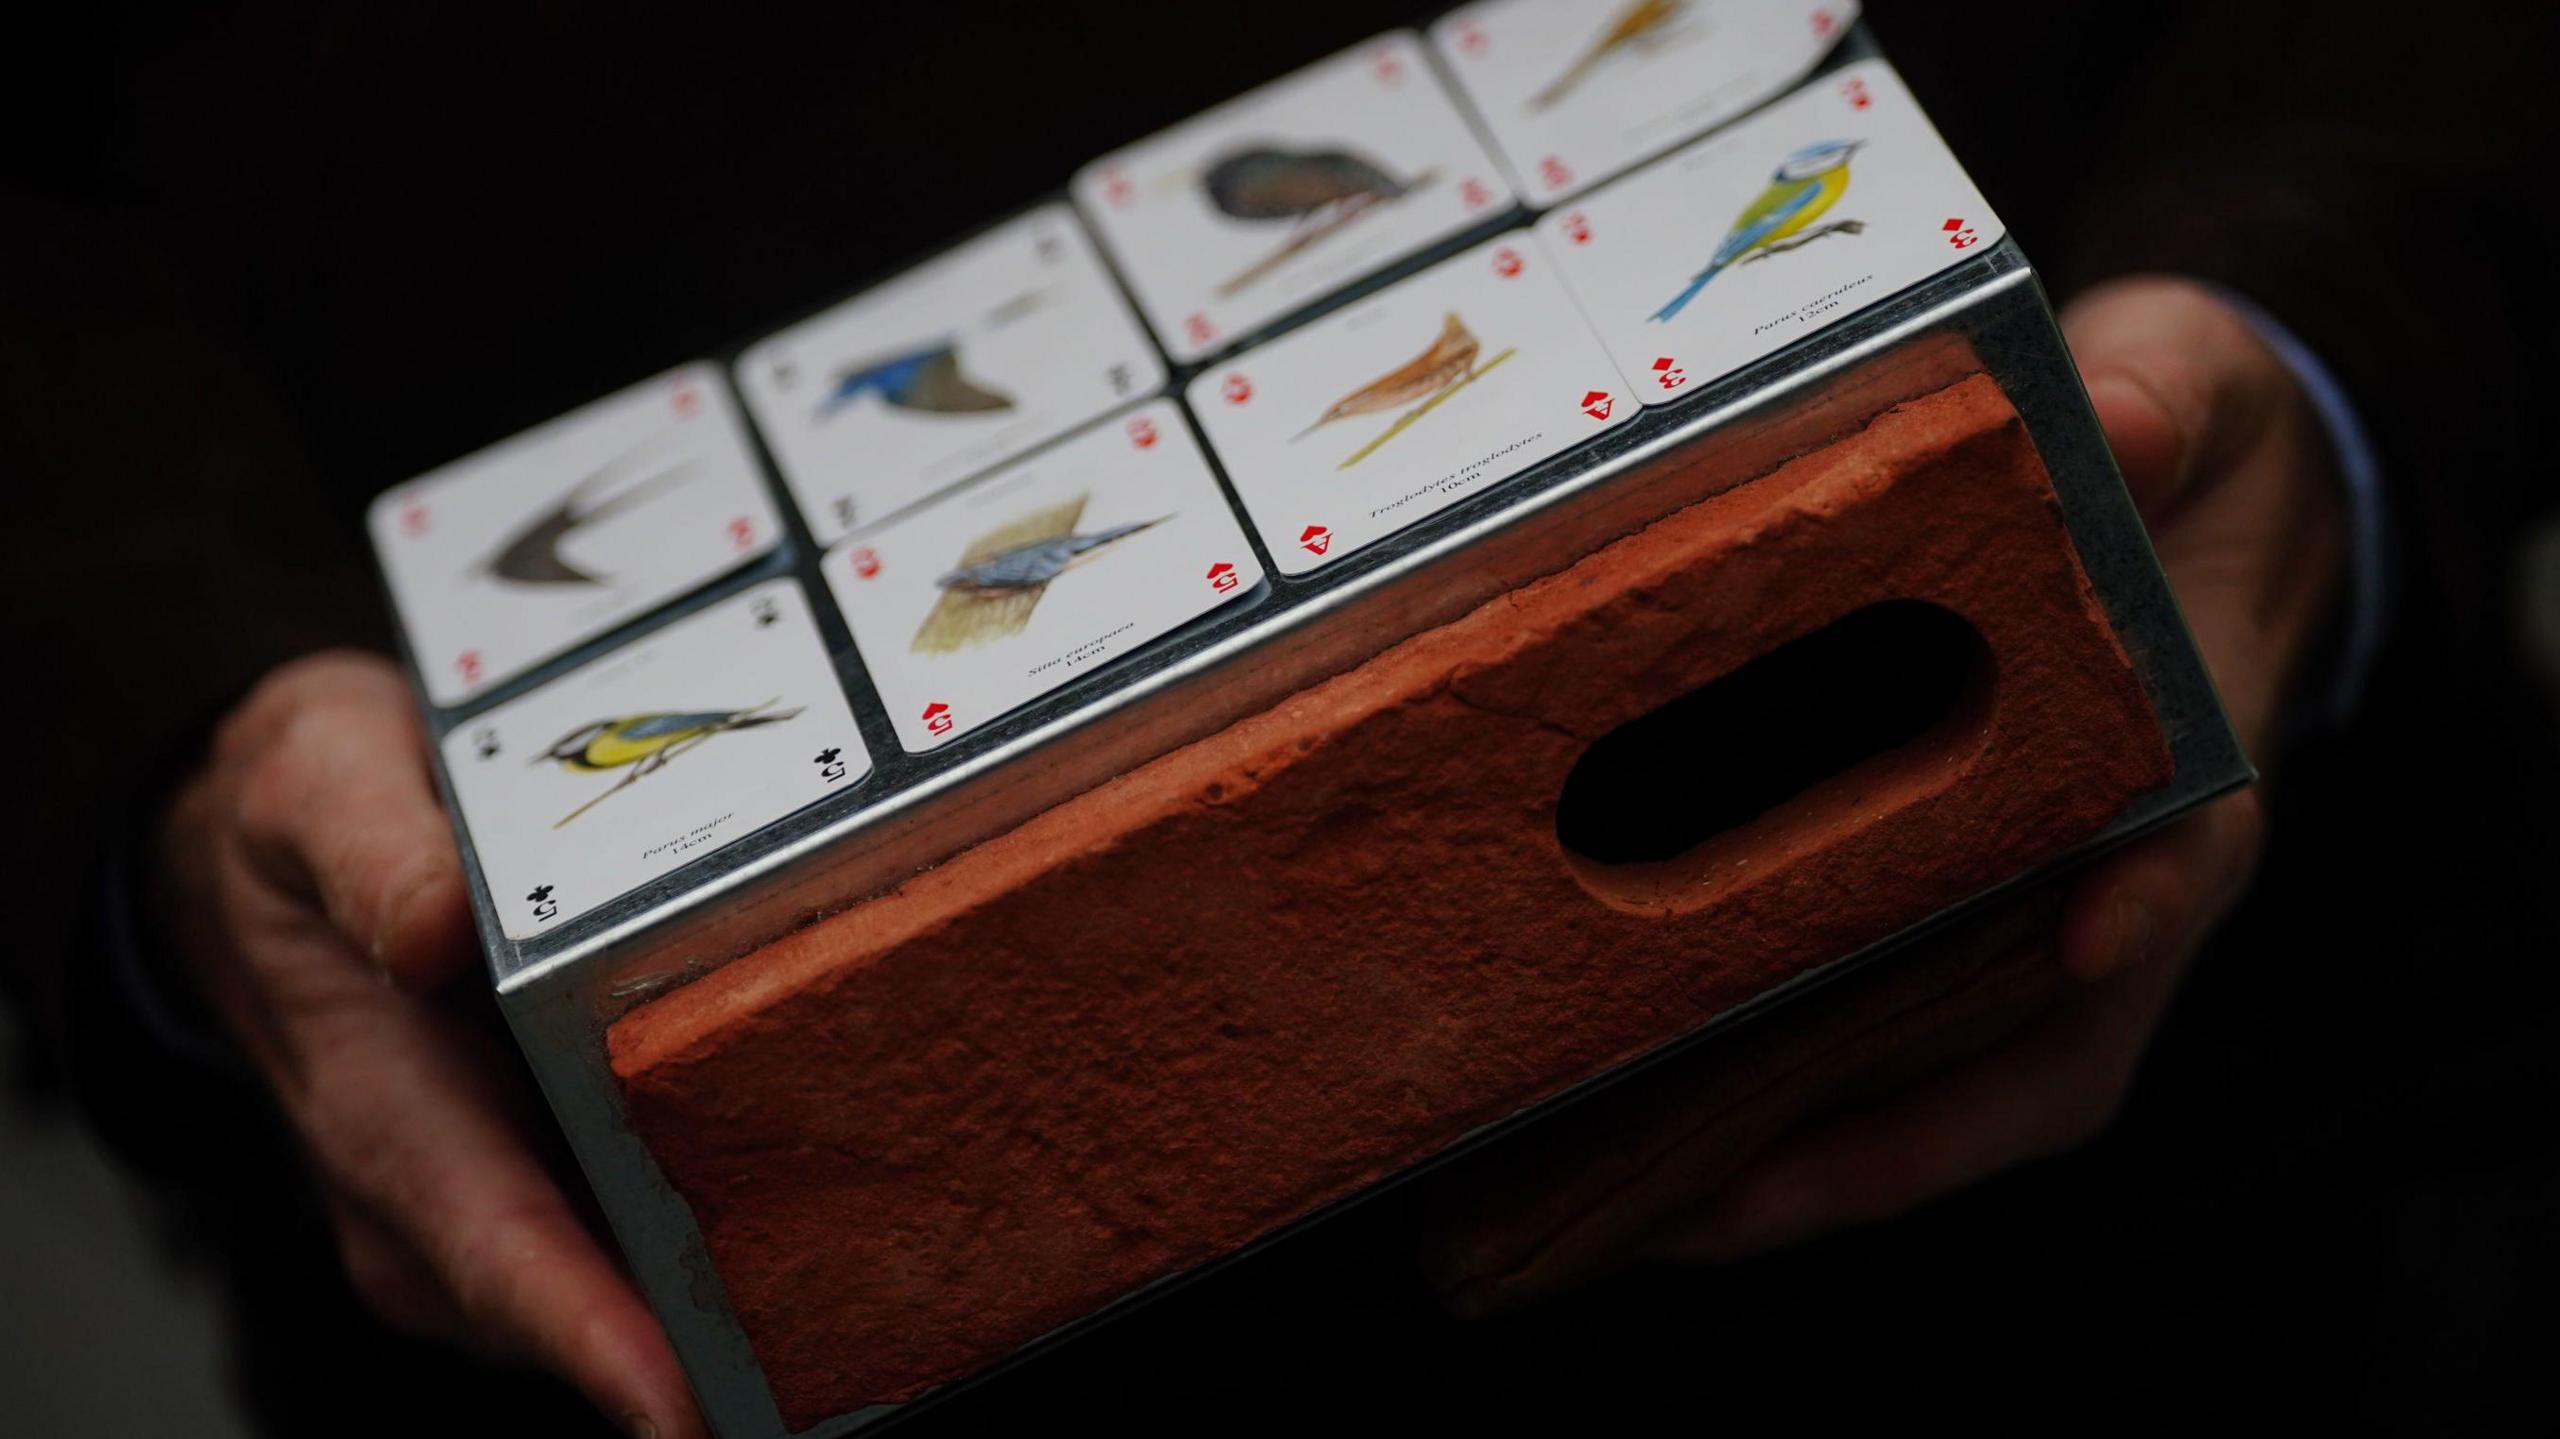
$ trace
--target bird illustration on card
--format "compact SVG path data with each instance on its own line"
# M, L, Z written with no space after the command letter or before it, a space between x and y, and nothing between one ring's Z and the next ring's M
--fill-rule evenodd
M1653 56L1684 32L1678 23L1689 10L1689 0L1634 0L1615 12L1599 34L1555 80L1532 96L1524 108L1534 113L1547 110L1567 100L1592 74L1624 55Z
M673 759L727 733L785 722L799 715L802 709L777 710L778 697L743 709L641 713L592 721L566 734L533 759L532 764L554 763L572 773L622 772L618 781L554 822L553 829L562 828L645 777L664 769Z
M967 546L956 567L934 581L941 593L908 646L913 654L948 653L1022 632L1051 585L1071 569L1090 562L1127 539L1172 519L1170 515L1078 533L1077 527L1090 497L1081 494L1070 500L1036 510L978 536Z
M1831 234L1856 235L1864 231L1864 222L1849 218L1814 227L1838 202L1850 184L1850 160L1865 143L1861 140L1825 140L1799 148L1780 162L1763 191L1741 212L1705 267L1650 318L1665 323L1678 315L1722 272L1735 265L1758 262L1794 250Z
M582 566L563 555L561 548L583 529L652 500L686 481L694 467L690 457L666 458L655 441L625 452L586 476L561 497L521 523L500 545L479 562L477 569L492 579L515 586L550 589L607 586L612 578Z
M1335 400L1307 429L1292 437L1294 443L1333 423L1354 417L1402 410L1395 422L1336 465L1337 470L1348 470L1370 456L1433 410L1515 355L1516 349L1506 348L1479 366L1482 344L1456 311L1447 312L1437 337L1416 357Z
M1380 208L1434 183L1436 170L1400 179L1380 162L1344 148L1294 149L1272 144L1253 144L1227 153L1209 165L1201 177L1201 189L1213 208L1228 219L1255 225L1286 223L1293 227L1274 250L1215 287L1221 299L1238 294L1296 256L1327 241Z

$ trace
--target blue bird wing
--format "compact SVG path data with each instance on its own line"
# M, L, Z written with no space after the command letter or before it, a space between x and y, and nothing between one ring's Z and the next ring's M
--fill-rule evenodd
M1650 317L1657 322L1666 322L1681 312L1717 274L1799 216L1819 195L1822 183L1819 177L1788 187L1772 184L1745 210L1707 264L1681 290Z
M1796 183L1791 193L1779 194L1779 187L1773 186L1743 214L1710 261L1710 268L1721 268L1732 263L1792 220L1814 202L1822 189L1819 177Z
M728 719L733 712L694 712L644 716L622 728L621 739L640 740L680 734L705 727Z
M827 397L821 413L832 413L852 403L864 393L875 391L893 403L901 399L928 362L949 350L949 345L938 345L846 371L840 376Z

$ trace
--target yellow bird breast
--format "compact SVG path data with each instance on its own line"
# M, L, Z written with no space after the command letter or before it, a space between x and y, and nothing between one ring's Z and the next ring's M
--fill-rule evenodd
M1821 176L1814 197L1789 220L1772 232L1762 241L1763 245L1792 236L1803 230L1835 205L1847 188L1849 181L1849 168L1845 164Z
M639 761L694 732L688 731L654 735L636 740L625 738L619 731L610 731L590 742L578 759L587 767L599 769L618 767Z

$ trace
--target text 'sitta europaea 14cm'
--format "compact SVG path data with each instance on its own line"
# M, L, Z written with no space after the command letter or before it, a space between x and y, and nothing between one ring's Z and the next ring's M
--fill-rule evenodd
M1119 542L1172 518L1165 516L1081 534L1074 532L1089 498L1081 494L1072 500L1038 511L979 536L963 554L956 568L935 580L943 592L919 628L909 648L915 653L946 653L1023 630L1050 584L1070 569L1087 562Z
M1842 221L1808 233L1808 227L1835 206L1850 184L1849 161L1864 141L1829 140L1803 147L1782 160L1764 191L1741 213L1705 268L1695 275L1681 291L1652 315L1654 321L1668 321L1681 312L1720 272L1733 265L1755 261L1794 248L1826 233L1859 234L1864 227L1855 220Z
M1232 152L1212 163L1202 177L1202 188L1216 211L1234 220L1258 223L1289 221L1298 227L1279 249L1218 286L1221 297L1239 292L1294 255L1327 238L1380 205L1396 200L1432 182L1434 171L1400 180L1375 161L1343 149L1297 150L1259 144Z
M595 773L621 769L622 779L555 822L553 828L561 828L643 777L665 767L674 757L724 733L788 721L802 710L774 711L779 699L771 699L739 710L650 713L596 721L569 733L533 759L533 763L554 762L573 772Z

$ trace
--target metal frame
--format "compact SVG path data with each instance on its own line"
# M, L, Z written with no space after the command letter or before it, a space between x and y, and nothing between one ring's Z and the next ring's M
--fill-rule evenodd
M1979 371L1996 379L2021 414L2051 476L2081 561L2152 700L2176 760L2176 779L2133 803L2099 836L2046 871L2122 841L2251 778L2106 447L2033 271L2012 240L2007 241L1781 352L1308 576L1271 575L1256 593L944 747L920 756L902 751L817 567L820 554L767 467L792 529L778 553L456 710L428 714L437 738L483 710L657 626L785 573L806 586L876 765L865 780L525 945L506 939L475 859L465 865L499 1000L644 1292L665 1324L714 1429L727 1439L769 1439L785 1432L748 1343L727 1306L690 1213L629 1127L605 1052L605 1030L621 1013L819 916L854 904L1101 781L1232 723L1676 509L1856 429L1880 411ZM1971 911L2041 869L1783 987L1656 1052L1683 1048ZM1517 210L1330 302L1342 305L1530 217ZM1452 1145L1441 1160L1636 1068L1630 1066ZM916 1406L844 1414L805 1432L826 1439ZM1876 55L1862 25L1823 69ZM439 758L439 776L465 857L473 854ZM1171 396L1215 358L1168 370ZM1045 1346L1141 1297L1133 1295L1033 1347Z

